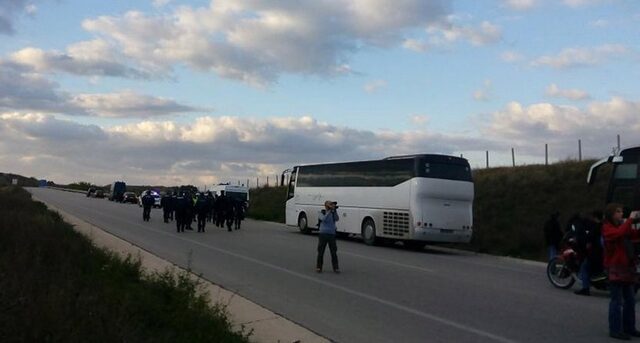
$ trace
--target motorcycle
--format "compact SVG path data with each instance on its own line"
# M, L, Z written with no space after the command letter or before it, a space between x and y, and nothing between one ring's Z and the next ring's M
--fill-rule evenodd
M576 246L577 244L575 237L571 237L564 240L563 246L560 253L549 261L546 270L548 279L555 288L568 289L572 287L578 277L581 265L586 256L577 252ZM597 289L604 290L608 290L608 279L605 275L601 275L591 279L591 286Z

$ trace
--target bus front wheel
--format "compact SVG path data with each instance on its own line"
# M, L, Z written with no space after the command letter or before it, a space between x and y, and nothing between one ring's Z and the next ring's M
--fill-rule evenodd
M306 214L302 213L299 217L298 222L298 227L300 232L304 234L308 234L311 231L308 226Z
M370 245L374 245L377 243L376 232L375 224L373 220L369 218L365 219L362 225L362 238L365 244Z

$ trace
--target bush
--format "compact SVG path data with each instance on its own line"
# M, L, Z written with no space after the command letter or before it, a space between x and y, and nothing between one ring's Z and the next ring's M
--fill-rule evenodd
M200 286L189 279L187 273L176 274L169 271L147 275L143 274L139 260L128 258L123 260L108 252L95 247L83 236L76 232L55 213L48 211L42 203L32 201L26 191L16 187L2 187L0 191L0 293L0 336L6 342L248 342L248 334L233 332L223 307L210 305L206 297L198 291Z

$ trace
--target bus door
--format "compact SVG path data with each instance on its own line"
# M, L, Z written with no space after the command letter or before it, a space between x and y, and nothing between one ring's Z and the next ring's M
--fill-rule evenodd
M290 172L289 181L287 187L287 198L285 207L285 220L287 225L297 225L297 214L295 200L295 192L296 180L297 172L298 168L293 168ZM282 174L286 173L286 171Z

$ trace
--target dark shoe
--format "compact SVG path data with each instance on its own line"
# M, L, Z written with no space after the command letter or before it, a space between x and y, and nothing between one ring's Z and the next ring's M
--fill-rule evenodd
M640 331L635 330L630 332L626 332L624 333L632 337L640 337Z
M631 340L630 336L624 333L610 333L610 335L609 336L615 339L624 340Z
M322 268L316 268L316 272L318 273L322 273Z
M587 287L587 289L581 289L577 291L574 292L574 294L579 295L590 296L590 291Z
M340 270L338 269L334 269L333 271L335 272L333 273L340 274Z

